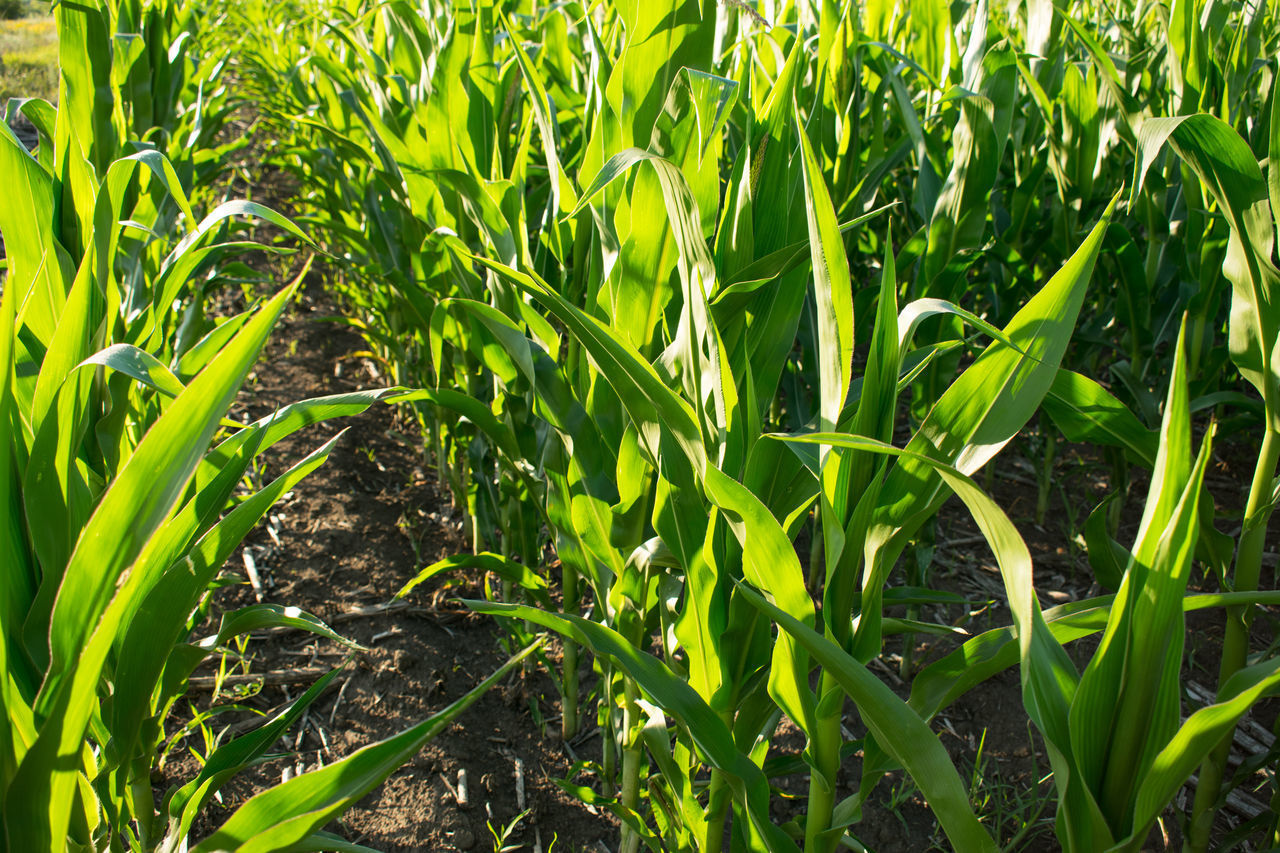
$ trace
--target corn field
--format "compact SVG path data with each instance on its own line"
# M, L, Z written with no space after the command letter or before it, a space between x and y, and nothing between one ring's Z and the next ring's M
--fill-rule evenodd
M562 740L597 731L571 790L616 825L610 851L869 851L862 813L888 779L910 779L952 850L1260 850L1280 847L1280 752L1268 744L1232 760L1237 723L1275 724L1280 671L1271 515L1280 499L1280 103L1280 18L1262 0L956 0L597 0L218 0L65 0L55 5L61 70L57 102L13 99L5 110L39 132L34 151L0 129L0 227L5 249L0 325L0 693L0 851L362 851L330 823L455 722L492 685L545 671L555 684ZM198 819L235 775L266 760L340 670L324 676L274 716L216 744L186 784L159 791L151 782L197 671L255 631L297 629L362 650L319 618L283 603L221 608L224 567L253 527L320 465L342 465L330 437L271 481L258 476L261 454L309 426L393 405L464 523L467 546L381 596L413 600L448 577L484 578L468 608L490 617L510 660L458 700L396 736L249 796L216 828ZM251 423L229 413L307 273L265 289L243 314L213 309L252 253L309 256L380 367L385 388L299 400ZM1051 780L1029 796L1051 829L1034 839L1000 831L938 724L949 706L1011 671ZM1051 511L1056 465L1068 447L1084 453L1103 490L1060 546L1081 550L1084 594L1063 602L1023 537ZM958 603L934 571L942 510L970 518L1001 591L979 628L935 617ZM1031 453L1033 511L1001 501L994 483L1017 447ZM1210 696L1188 693L1191 612L1213 634ZM241 193L245 171L272 172L289 196L274 208ZM1253 471L1212 494L1205 475L1232 448ZM1263 805L1246 823L1224 818L1228 799L1244 791Z

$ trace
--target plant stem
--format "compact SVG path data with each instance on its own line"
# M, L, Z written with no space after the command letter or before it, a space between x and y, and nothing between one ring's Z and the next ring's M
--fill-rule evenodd
M805 839L804 850L808 853L826 853L835 849L836 838L826 838L831 826L835 802L835 782L840 762L841 734L840 728L843 704L830 694L843 690L830 673L824 672L820 678L818 708L831 708L825 715L819 716L809 740L808 750L811 769L807 810L805 821Z
M720 853L724 848L724 839L726 823L732 799L732 790L723 771L712 767L710 774L706 819L704 836L701 840L700 853ZM722 711L720 715L726 727L733 729L734 715L732 711ZM730 705L736 705L737 697L735 689L735 695Z
M904 642L898 675L905 681L910 681L914 663L915 633L907 630L903 635ZM913 604L908 606L906 614L907 620L913 622L919 619L920 613L920 606Z
M574 642L566 637L563 643L562 676L563 690L561 738L567 741L577 734L579 725L577 704L579 697L578 668L579 664L578 647ZM580 607L578 587L579 575L577 569L562 561L563 610L567 614L579 615Z
M639 691L634 681L627 676L624 683L625 699L623 725L624 750L623 755L623 775L620 799L622 806L638 812L640 768L643 748L638 731L638 708L636 701L639 697ZM622 828L619 853L638 853L641 837L625 823Z
M731 800L729 787L723 772L712 768L709 787L708 808L705 827L706 831L700 849L701 853L719 853L723 848L723 840L725 825Z
M1113 531L1118 530L1121 522L1124 506L1124 502L1128 495L1129 483L1128 464L1123 455L1123 451L1118 448L1107 448L1104 455L1110 470L1112 480L1115 484L1115 491L1122 497L1108 506L1107 521L1108 530Z
M1043 525L1046 517L1051 491L1053 469L1057 447L1056 433L1052 430L1047 416L1041 415L1040 430L1044 443L1041 472L1038 481L1038 492L1035 516L1037 525Z
M1191 321L1190 338L1189 345L1187 349L1189 357L1188 364L1188 375L1192 377L1200 376L1202 356L1204 350L1206 333L1206 318L1203 313L1198 313Z
M921 529L906 568L907 580L908 584L915 587L928 587L929 583L930 569L935 551L937 526L936 519L926 523ZM899 673L904 682L910 680L914 664L915 632L907 630L902 635L903 647ZM910 622L914 622L920 618L920 605L912 604L907 607L906 619Z
M457 495L453 490L447 475L448 465L447 452L445 444L444 431L442 425L443 419L437 411L434 431L435 451L436 457L435 461L437 476L437 484L440 491L449 490L454 509L458 506Z
M813 517L812 530L808 567L808 578L807 586L811 594L819 596L821 588L820 580L825 559L821 514L815 510Z
M614 705L612 699L612 672L606 667L602 689L603 696L601 700L604 704L604 722L607 728L602 734L602 791L605 797L613 797L616 791L617 779L617 737Z
M1239 542L1232 578L1233 591L1254 591L1258 586L1267 527L1273 508L1271 504L1272 483L1280 456L1280 432L1267 429L1251 486L1245 513L1244 528ZM1202 765L1199 783L1194 801L1186 849L1198 853L1207 850L1229 752L1234 732L1227 734ZM1220 668L1219 689L1246 664L1253 611L1249 606L1228 607Z

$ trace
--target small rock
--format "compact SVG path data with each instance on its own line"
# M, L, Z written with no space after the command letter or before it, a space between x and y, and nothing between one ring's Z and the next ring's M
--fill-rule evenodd
M465 829L460 829L455 833L454 840L455 847L460 850L471 850L475 845L475 838L472 832Z

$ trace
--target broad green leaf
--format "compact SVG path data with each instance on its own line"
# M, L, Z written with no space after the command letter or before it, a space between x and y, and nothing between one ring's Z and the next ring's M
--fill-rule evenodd
M726 520L742 548L743 575L755 586L768 593L779 607L799 623L811 627L815 621L814 607L804 584L804 578L794 547L783 529L761 501L745 487L713 466L706 468L704 484L708 498L726 513ZM781 636L775 645L769 678L770 691L783 709L807 732L812 726L814 697L808 682L809 663L805 655L794 644L794 640Z
M1116 198L1081 246L1056 275L1016 314L1003 331L1013 347L999 340L989 345L973 364L942 394L906 447L910 451L948 464L970 475L992 458L1025 424L1039 406L1057 374L1059 364L1067 347ZM936 511L948 494L940 480L928 466L913 455L899 461L890 471L883 484L884 501L877 507L868 533L867 558L869 570L863 584L863 612L857 632L860 659L878 653L879 596L888 571L919 526Z
M1182 724L1177 733L1155 758L1137 790L1133 823L1135 831L1114 848L1118 850L1136 850L1145 839L1146 832L1208 754L1235 729L1236 724L1259 700L1280 690L1280 662L1273 658L1239 671L1219 692L1218 702L1196 711Z
M1211 443L1207 438L1193 466L1185 357L1185 326L1179 339L1161 433L1161 441L1142 522L1100 646L1082 676L1072 705L1070 747L1078 758L1083 781L1095 795L1115 837L1123 837L1140 828L1130 824L1136 788L1156 754L1172 736L1179 722L1180 679L1185 623L1179 602L1185 593L1198 534L1199 493ZM1082 816L1067 814L1068 821Z
M0 234L4 234L9 266L6 279L17 291L14 312L20 313L33 334L46 343L51 339L57 319L61 313L70 283L70 275L64 279L59 262L59 254L65 255L55 237L55 192L53 178L26 151L6 125L0 124L0 173L8 184L8 201L0 210Z
M1144 426L1129 409L1094 380L1064 368L1059 370L1044 400L1044 408L1068 440L1120 447L1148 466L1154 464L1158 448L1158 434Z
M922 718L929 720L965 693L985 683L993 676L1019 664L1018 632L1011 626L989 630L968 640L959 648L923 669L913 680L909 704ZM1105 630L1114 596L1108 595L1058 606L1043 612L1047 626L1059 643L1064 644ZM1265 604L1280 601L1280 591L1188 595L1182 599L1181 605L1186 612L1245 604Z
M1231 126L1210 114L1148 119L1142 126L1139 141L1140 159L1137 163L1132 197L1136 200L1151 164L1167 141L1198 177L1228 222L1231 235L1222 269L1234 287L1228 336L1231 356L1240 372L1264 397L1270 430L1280 429L1280 377L1273 363L1280 324L1275 305L1280 288L1280 275L1272 261L1275 232L1267 182L1250 147Z
M547 581L533 572L529 567L497 554L481 553L456 555L442 559L422 570L396 592L394 598L403 598L419 585L447 572L463 569L475 569L496 574L505 580L513 582L532 593L540 601L549 605L547 594Z
M24 699L14 688L12 673L17 671L17 661L10 663L8 638L19 629L35 593L35 579L29 553L22 545L23 522L20 492L14 488L13 450L10 439L0 450L0 525L1 558L8 568L0 580L0 705L5 713L5 722L0 724L0 791L6 790L17 768L24 750L20 737L15 736L19 715L23 713ZM16 288L6 286L0 294L0 423L11 424L14 337L13 333L15 306L17 299Z
M552 103L541 77L530 61L518 39L512 38L511 42L521 74L530 93L535 117L542 140L550 181L551 209L554 216L575 205L572 186L561 167L557 150L558 140ZM509 32L515 32L509 20L502 16L502 20Z
M405 388L392 387L351 392L309 399L286 405L235 433L215 446L201 463L197 478L199 484L215 476L227 459L232 457L248 444L260 441L257 452L264 452L281 440L306 426L336 417L352 416L365 412L374 402L391 401L408 393Z
M150 430L103 497L80 538L68 564L54 609L50 635L51 666L37 699L38 711L45 721L35 744L27 753L6 795L6 811L30 815L30 820L8 827L10 844L20 849L64 849L75 787L76 765L94 703L101 668L120 627L119 621L137 587L118 591L116 586L180 496L210 440L292 292L286 289L269 302L207 369L195 379Z
M606 379L614 385L644 441L644 445L655 462L663 457L657 448L664 433L672 436L696 472L706 466L706 455L695 415L688 404L669 389L653 368L632 348L601 322L579 310L538 279L477 256L477 261L512 281L545 305L579 340Z
M198 644L203 648L212 649L224 645L235 636L276 627L286 627L309 632L332 640L353 650L368 651L356 643L338 634L317 618L295 607L268 603L262 603L247 606L223 615L217 633L201 640Z
M150 353L129 344L114 344L87 358L76 366L99 365L119 371L145 385L172 397L177 397L184 389L182 382L161 362Z
M848 261L832 204L817 161L797 109L794 118L800 142L816 306L818 317L818 337L820 388L819 429L823 431L834 429L844 404L850 381L853 349L853 303Z
M804 260L810 242L806 239L771 253L743 267L721 285L711 301L717 312L740 308L747 303L748 296L799 266ZM897 201L880 207L839 225L839 231L844 234L897 205Z
M151 534L173 506L203 456L205 448L292 292L286 289L270 301L208 368L192 381L140 443L103 498L80 539L69 563L55 609L51 645L54 669L41 694L45 702L52 696L58 673L81 653L85 639L94 629L119 576L144 548Z
M1020 657L1025 662L1022 671L1024 704L1033 721L1044 734L1051 751L1055 772L1072 784L1076 774L1074 758L1061 745L1070 743L1067 727L1069 705L1077 680L1077 673L1070 659L1047 627L1035 594L1030 553L1007 515L958 468L907 448L900 449L874 439L831 433L816 433L797 436L778 436L781 440L821 444L912 459L922 467L931 470L964 502L996 557L1019 636ZM1072 789L1068 789L1069 796L1080 796Z
M1113 539L1108 528L1108 518L1112 505L1122 496L1118 493L1113 493L1091 512L1086 522L1084 535L1088 551L1089 561L1100 585L1109 590L1120 589L1125 568L1132 556L1127 550Z

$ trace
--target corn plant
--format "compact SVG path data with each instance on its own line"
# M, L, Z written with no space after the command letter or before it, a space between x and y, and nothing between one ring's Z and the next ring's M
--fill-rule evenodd
M735 576L763 587L798 621L813 624L814 612L788 533L769 508L784 499L790 526L818 498L828 534L823 612L834 616L824 628L838 643L868 659L879 651L882 635L880 593L886 574L911 535L941 504L942 486L903 463L885 478L863 460L863 480L853 479L853 458L817 457L809 486L803 469L747 431L745 454L732 456L733 423L751 422L738 401L734 364L710 311L697 315L702 286L714 289L714 265L689 235L697 216L671 162L624 153L604 168L609 179L634 162L650 161L664 183L672 230L683 237L685 300L681 332L658 367L679 372L670 383L612 328L574 308L540 279L484 261L542 301L576 338L626 407L641 457L656 485L652 524L668 553L665 559L618 555L610 599L620 607L605 635L591 634L581 620L510 606L472 604L487 612L509 612L569 633L637 682L623 685L624 764L619 806L634 846L645 833L636 827L641 746L659 750L652 714L640 740L642 689L662 710L674 713L682 732L654 758L664 771L650 797L663 805L664 840L678 848L719 849L732 798L735 837L773 847L784 842L767 828L743 762L712 755L707 805L695 807L702 717L718 712L721 728L741 750L764 742L784 711L810 738L805 759L811 763L809 810L802 832L807 850L833 849L862 799L833 802L834 764L842 752L840 684L825 675L817 695L808 688L808 656L784 634L774 644L733 593ZM940 399L908 449L912 461L938 452L973 470L990 459L1035 409L1066 344L1105 223L1071 263L998 337L997 343ZM870 376L864 379L857 410L842 418L849 381L824 355L834 375L822 384L829 400L816 426L866 428L865 445L879 447L893 411L908 345L919 320L936 313L967 314L939 299L912 304L897 318L892 255L887 261ZM817 292L833 305L842 291L848 299L847 263L827 193L809 168L814 154L801 142ZM686 705L672 712L673 688L637 662L655 616L663 626L664 679L688 678L686 700L705 703L696 726ZM954 784L930 802L954 804L943 823L954 840L983 836L963 798L956 803L951 789L964 790L953 771L946 779ZM911 737L885 713L882 745L897 762L917 758L902 747ZM827 353L849 353L849 333L832 307ZM669 591L653 600L665 564L684 585L684 593ZM683 614L653 612L658 602L686 596ZM779 495L785 470L802 484ZM858 633L850 633L842 613L857 614ZM735 458L746 467L734 477L723 470ZM864 554L868 563L861 586L856 581ZM680 743L686 726L693 743ZM727 654L735 639L743 651ZM670 777L680 767L683 782ZM704 816L690 826L693 811Z
M1214 529L1212 502L1200 496L1198 556L1224 580L1224 591L1244 596L1227 608L1227 639L1224 644L1219 687L1224 692L1245 663L1253 611L1251 595L1259 586L1261 551L1272 507L1270 491L1276 468L1272 423L1270 344L1274 338L1266 285L1276 274L1271 258L1274 235L1271 211L1275 203L1248 144L1223 122L1205 113L1175 118L1147 120L1141 135L1143 158L1136 166L1135 199L1147 172L1166 144L1175 151L1212 199L1231 236L1221 267L1233 287L1229 339L1232 359L1243 377L1257 388L1265 410L1262 447L1248 494L1244 526L1237 543ZM1084 377L1063 375L1051 402L1057 417L1080 438L1121 448L1150 468L1157 466L1160 444L1121 403ZM1190 822L1191 849L1207 849L1215 813L1220 807L1220 788L1230 737L1221 738L1202 770ZM1115 586L1119 581L1128 555L1099 530L1090 556ZM1199 345L1187 343L1188 352Z
M915 681L911 704L923 711L936 707L963 683L973 684L1021 657L1023 690L1027 711L1045 736L1058 785L1058 835L1065 849L1140 850L1148 831L1195 769L1254 703L1277 688L1275 659L1264 659L1224 684L1215 703L1198 710L1181 723L1180 690L1185 610L1213 607L1237 608L1274 600L1274 594L1247 591L1202 595L1185 594L1202 514L1198 499L1212 435L1192 459L1184 330L1181 335L1145 512L1133 550L1124 550L1123 576L1116 596L1074 603L1042 612L1030 585L1030 561L1014 530L991 509L978 519L1003 571L1017 630L994 631L967 642L964 649L930 667ZM1103 630L1102 644L1081 674L1062 651L1062 643ZM1133 415L1127 414L1100 419L1117 427ZM1201 813L1198 802L1192 814L1192 828Z
M1275 108L1263 97L1277 40L1258 4L1015 4L765 3L373 4L354 1L307 6L300 25L257 3L236 12L272 42L240 54L245 78L279 137L272 158L301 184L306 220L345 267L336 285L397 381L416 385L425 443L470 525L472 552L431 565L409 588L444 571L478 567L503 577L501 600L474 606L556 629L568 639L560 675L566 737L578 727L578 644L590 649L598 675L596 719L604 732L599 791L578 790L622 819L624 849L835 849L885 771L904 766L918 781L957 847L988 849L956 775L925 734L933 715L997 670L1021 662L1029 714L1049 740L1059 786L1058 835L1072 849L1133 845L1186 774L1150 762L1183 741L1168 723L1180 648L1155 649L1131 627L1143 596L1159 595L1159 622L1178 632L1183 607L1227 606L1232 622L1222 688L1243 663L1275 468L1268 426L1239 551L1213 525L1213 502L1199 486L1182 410L1216 407L1242 425L1271 419L1269 293L1274 252L1260 160L1274 153ZM1040 614L1025 550L1004 517L969 480L1035 417L1041 401L1038 518L1046 513L1058 433L1107 448L1116 489L1085 524L1091 566L1099 582L1120 595ZM904 555L907 587L926 587L930 519L954 491L977 517L1003 568L1017 628L985 634L917 676L904 709L865 670L889 636L931 627L887 615ZM806 815L779 831L769 823L768 743L784 714L805 732ZM1160 472L1134 549L1115 542L1132 461ZM868 722L860 791L836 803L847 696ZM1058 644L1104 628L1106 646L1082 676L1072 676ZM1062 724L1077 706L1116 720L1121 741L1103 746ZM1218 596L1184 596L1190 554L1228 581ZM1215 760L1202 772L1193 843L1203 846L1216 799ZM1100 700L1136 662L1165 667L1133 696ZM1224 325L1233 361L1264 403L1236 391L1220 342ZM1223 695L1224 720L1271 688ZM1162 722L1142 739L1125 729L1150 711ZM564 595L560 613L546 606L556 567ZM794 554L802 529L812 534L806 562ZM1136 173L1126 207L1115 196ZM1086 288L1096 261L1108 272Z
M197 637L211 585L228 556L275 501L328 458L336 436L257 492L236 493L255 457L300 428L326 418L359 413L395 389L303 401L247 426L225 417L275 323L296 291L287 286L258 310L213 324L194 309L203 297L201 278L238 245L209 244L210 235L238 215L259 215L302 237L296 225L264 207L231 201L198 221L176 169L161 152L142 144L128 155L128 117L164 133L180 126L137 99L155 90L145 79L127 87L120 71L146 75L144 44L136 35L107 39L113 21L127 25L130 8L61 7L62 94L60 111L30 101L21 108L43 123L39 160L29 155L6 128L0 135L0 174L16 191L0 218L9 253L0 304L0 416L8 428L0 476L5 572L0 603L0 702L6 714L0 737L0 847L6 850L189 849L188 834L198 812L232 775L260 758L337 674L335 670L265 725L214 750L195 779L155 803L150 778L165 741L165 722L197 665L239 636L275 625L307 630L353 646L314 618L293 608L262 604L224 614L216 634ZM196 850L252 849L264 843L353 847L319 829L380 781L535 647L530 647L458 702L403 734L253 798ZM164 9L152 6L150 27L164 19Z

